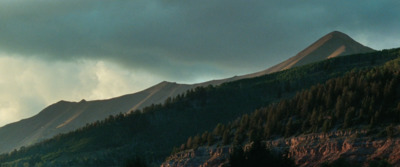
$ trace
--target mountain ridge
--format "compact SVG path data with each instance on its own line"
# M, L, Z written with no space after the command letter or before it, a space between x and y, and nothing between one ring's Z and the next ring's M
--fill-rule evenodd
M45 108L35 116L6 125L0 128L0 153L5 152L49 138L57 134L67 132L81 127L89 123L106 118L110 115L115 115L121 113L125 113L138 110L148 105L163 103L169 97L173 97L200 86L216 85L237 80L256 77L275 72L285 70L286 68L276 69L274 66L266 70L250 74L240 76L236 76L224 79L215 80L194 84L179 84L175 82L164 81L141 91L108 99L88 101L82 100L79 102L74 102L60 101ZM363 46L346 35L342 33L334 31L322 37L319 41L323 38L327 38L326 42L333 37L346 39L355 46L362 48ZM331 56L332 52L330 49L321 57L327 57ZM309 63L322 60L320 59L313 59L306 62ZM307 48L315 47L315 42ZM322 43L319 47L323 46L324 43ZM332 36L328 39L327 36ZM300 54L305 52L300 52Z
M139 155L146 156L155 166L165 160L173 146L180 146L188 137L207 131L211 132L219 123L223 124L231 122L243 122L235 118L247 113L262 112L263 108L276 101L294 96L296 92L331 79L345 75L354 73L355 69L371 69L384 64L388 61L399 57L399 49L390 51L383 51L346 57L340 57L268 75L223 84L219 86L198 88L182 96L178 96L160 105L152 105L145 108L140 112L136 112L124 115L111 116L104 120L93 123L66 134L63 134L12 153L0 155L0 163L9 166L13 166L26 163L33 165L42 163L46 166L122 166L127 159ZM289 112L297 112L297 110L285 110ZM246 121L252 124L258 121ZM294 123L292 127L301 127ZM285 108L290 105L280 105ZM343 81L350 81L349 78ZM312 96L318 93L311 93ZM196 137L194 141L200 139ZM217 133L222 135L221 131ZM201 135L202 140L204 135Z

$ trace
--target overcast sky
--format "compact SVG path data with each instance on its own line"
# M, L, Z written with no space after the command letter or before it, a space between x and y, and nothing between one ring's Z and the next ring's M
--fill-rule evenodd
M109 98L138 91L165 80L183 83L192 83L244 74L263 70L294 55L322 36L332 31L337 30L345 33L361 43L375 49L380 49L400 47L400 0L338 0L332 1L310 0L205 0L198 1L178 0L7 0L0 0L0 126L37 114L46 106L61 100L77 101Z

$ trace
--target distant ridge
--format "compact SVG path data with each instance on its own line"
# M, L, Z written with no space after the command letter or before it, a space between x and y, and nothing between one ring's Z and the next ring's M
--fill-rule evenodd
M13 123L7 125L0 128L0 153L11 151L22 146L32 144L51 137L60 133L64 133L81 127L89 123L104 119L110 115L114 115L120 113L124 113L137 110L150 105L164 102L168 97L172 97L185 92L190 89L200 86L217 85L224 83L241 79L255 77L279 71L338 56L369 52L374 50L364 46L353 40L348 35L335 31L326 35L293 57L277 65L260 72L241 76L237 76L225 79L216 80L195 84L179 84L165 81L139 92L109 99L103 100L72 102L61 101L47 107L35 116Z
M162 103L168 97L177 95L193 87L192 85L178 84L165 81L139 92L109 99L89 101L82 100L79 102L60 101L47 107L35 116L6 125L0 128L0 153L8 152L23 146L33 144L44 139L50 138L59 133L65 133L76 129L82 127L88 123L90 123L107 118L110 115L115 115L121 113L125 113L132 110L140 109L148 105Z

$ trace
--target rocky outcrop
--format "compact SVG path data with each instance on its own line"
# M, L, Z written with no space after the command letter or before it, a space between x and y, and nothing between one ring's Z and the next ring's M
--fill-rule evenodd
M192 149L180 152L168 157L167 161L162 164L161 167L207 167L211 166L215 167L219 167L226 163L230 153L233 150L228 146L218 147L213 146L209 147L201 147L195 150Z
M304 135L288 138L281 138L274 140L265 141L266 146L275 151L288 151L288 156L294 159L297 164L302 167L315 166L319 166L325 163L333 162L341 157L354 163L367 165L369 161L383 159L396 166L400 166L400 138L398 137L391 138L381 137L380 138L368 136L366 130L350 130L348 131L339 131L328 133L323 133ZM221 166L227 162L231 148L227 146L218 148L212 147L201 147L196 150L190 150L178 153L168 158L161 166L164 167L170 167L174 166L185 167L199 166L206 167L216 167Z
M268 141L267 145L272 148L289 149L289 156L294 159L299 166L320 166L322 163L335 161L340 158L344 158L352 162L359 164L363 164L378 159L385 159L390 163L399 166L400 164L400 138L375 138L366 135L367 131L361 130L357 131L340 131L327 134L317 134L301 136L287 139L280 139L273 141Z

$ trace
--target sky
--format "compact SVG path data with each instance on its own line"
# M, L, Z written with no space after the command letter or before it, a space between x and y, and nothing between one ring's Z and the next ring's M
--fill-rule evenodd
M218 79L260 71L272 66L294 55L327 33L336 30L346 33L360 43L377 50L400 47L400 13L398 0L338 0L332 1L310 0L204 0L198 1L176 0L31 0L0 0L0 126L33 116L47 106L60 100L77 101L84 99L89 100L110 98L139 91L165 80L181 83L195 83L214 79Z

